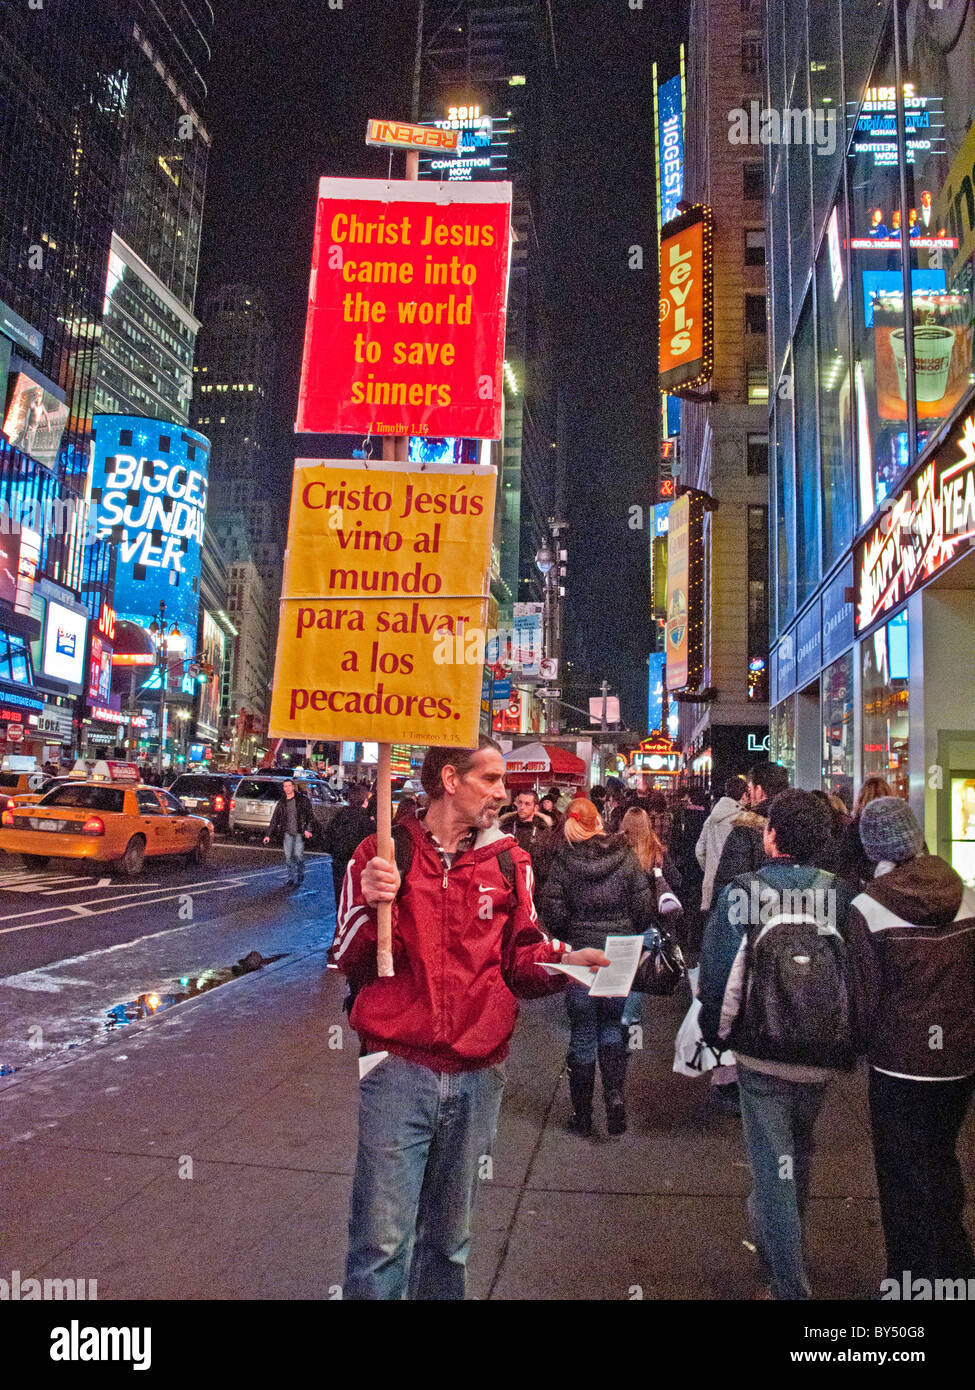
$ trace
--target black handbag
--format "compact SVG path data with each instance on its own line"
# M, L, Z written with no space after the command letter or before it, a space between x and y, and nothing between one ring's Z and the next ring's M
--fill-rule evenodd
M686 978L687 968L680 946L675 939L663 933L658 933L658 938L653 947L643 953L631 987L633 991L660 997L668 997L674 994L682 980Z

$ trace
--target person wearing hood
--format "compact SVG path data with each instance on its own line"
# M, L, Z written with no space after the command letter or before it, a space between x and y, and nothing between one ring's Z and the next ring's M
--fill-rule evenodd
M579 797L570 804L539 905L547 929L577 949L605 949L607 935L644 935L654 924L656 903L652 885L623 834L606 835L601 817L591 801ZM609 1135L626 1132L624 1089L627 1055L622 1022L625 998L593 998L581 990L571 990L565 996L571 1031L567 1060L572 1108L571 1128L584 1136L592 1132L592 1108L597 1060L600 1068Z
M852 989L865 1023L864 1049L869 1063L869 1104L888 1281L893 1280L899 1295L904 1280L971 1279L975 1276L972 1242L963 1224L965 1189L955 1147L975 1085L975 893L942 858L924 853L922 830L906 802L893 796L870 800L859 816L859 839L876 875L853 901L846 926Z
M712 904L714 879L725 843L731 831L734 818L740 813L747 785L743 777L735 776L727 779L724 785L724 793L706 819L696 845L695 854L704 874L701 907L703 913L709 912Z

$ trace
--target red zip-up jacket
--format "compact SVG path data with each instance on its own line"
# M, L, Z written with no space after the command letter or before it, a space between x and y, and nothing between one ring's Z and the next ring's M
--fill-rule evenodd
M367 1052L383 1050L439 1071L467 1071L493 1065L506 1057L517 1017L516 997L535 998L562 991L567 977L542 969L571 949L566 943L547 938L539 927L532 897L533 881L530 857L496 827L479 832L472 848L458 852L447 872L419 819L408 817L403 823L413 840L413 862L392 908L393 978L374 977L378 918L361 893L361 872L378 851L375 835L360 844L348 866L339 903L336 934L328 962L357 978L364 972L369 979L357 996L349 1019ZM509 850L517 879L515 891L508 887L498 863L499 852Z

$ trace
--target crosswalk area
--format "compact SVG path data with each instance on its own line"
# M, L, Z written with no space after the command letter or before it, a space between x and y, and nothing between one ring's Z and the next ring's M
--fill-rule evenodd
M0 936L128 911L140 916L157 905L216 894L226 895L259 885L259 880L280 877L280 867L233 869L209 865L194 875L184 870L161 874L155 879L123 879L94 873L50 872L12 869L0 873Z

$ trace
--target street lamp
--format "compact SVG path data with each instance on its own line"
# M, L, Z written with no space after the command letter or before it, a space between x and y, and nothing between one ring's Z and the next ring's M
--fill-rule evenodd
M185 640L176 623L167 632L165 614L165 601L161 600L158 613L149 626L148 630L156 645L158 661L160 668L160 735L158 761L158 769L161 781L163 771L166 734L167 692L169 672L169 651L180 653L185 650Z

